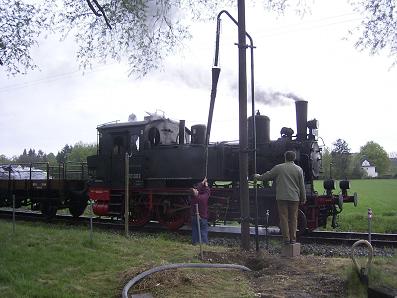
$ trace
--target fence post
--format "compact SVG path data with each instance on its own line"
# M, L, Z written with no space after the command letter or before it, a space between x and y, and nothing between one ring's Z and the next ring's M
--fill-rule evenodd
M266 210L266 223L265 227L266 239L266 250L270 249L269 248L269 238L268 234L269 218L269 210Z
M372 214L372 209L370 208L368 208L368 241L371 245L371 230L372 226L371 228Z
M93 210L92 201L90 198L89 202L90 206L90 240L92 243L93 239Z
M125 212L124 216L125 222L125 236L128 237L129 233L129 155L127 151L125 154Z
M12 195L12 200L13 216L13 234L15 234L16 227L15 220L15 194Z

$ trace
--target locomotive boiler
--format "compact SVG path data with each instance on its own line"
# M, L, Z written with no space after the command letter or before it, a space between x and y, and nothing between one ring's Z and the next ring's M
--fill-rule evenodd
M206 175L211 189L211 196L209 200L209 221L213 224L220 222L241 221L239 185L239 143L228 142L206 143L206 125L194 125L188 128L183 120L177 122L156 114L150 114L141 121L102 124L97 127L98 139L98 150L96 155L87 158L88 172L92 179L89 181L88 196L94 201L93 210L96 215L123 218L126 194L128 188L130 225L143 226L152 220L159 222L171 230L178 229L190 220L190 188ZM319 177L321 166L321 149L317 141L318 123L316 119L307 121L307 101L295 101L296 113L297 133L291 128L283 127L277 140L270 140L270 118L259 114L248 118L249 145L253 148L254 139L252 132L255 122L256 134L256 150L251 150L249 161L249 176L253 176L254 162L255 158L257 172L262 173L270 169L277 164L284 162L284 151L294 150L297 156L296 163L303 168L307 198L307 203L299 208L299 231L312 230L326 225L328 216L332 216L332 226L336 225L336 216L342 209L343 202L357 202L357 195L348 195L349 181L340 181L340 193L334 194L335 184L333 180L324 181L324 194L319 194L314 190L313 181ZM267 218L269 225L278 225L274 185L266 182L256 186L251 181L249 190L250 212L250 221L254 223L256 214L259 224L265 224L267 209L271 217Z

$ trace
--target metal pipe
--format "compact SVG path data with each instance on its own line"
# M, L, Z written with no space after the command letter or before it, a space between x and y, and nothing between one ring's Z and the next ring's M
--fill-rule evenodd
M254 55L253 50L254 48L252 39L250 37L251 44L250 48L251 56L251 104L252 110L253 140L253 173L256 174L257 170L257 166L256 145L257 147L256 138L256 124L255 107L254 84ZM256 251L259 251L259 240L258 219L259 215L258 214L258 194L257 183L255 183L255 235Z
M248 185L248 144L247 121L247 85L246 62L246 38L245 15L245 0L238 0L238 36L239 58L239 162L240 170L239 181L240 181L239 190L241 209L241 215L242 219L241 224L241 245L244 250L249 250L250 246L250 215Z
M202 245L201 232L200 221L200 217L199 213L198 204L195 204L196 210L196 216L198 231L199 240L200 248L200 252L201 260L203 260L203 254Z
M142 279L151 274L162 271L171 269L182 268L214 268L235 269L247 271L251 271L252 270L242 265L232 264L213 264L191 263L180 263L178 264L168 264L153 268L141 273L128 282L124 287L122 293L122 298L128 298L128 292L132 286L133 286Z
M221 15L225 14L238 26L237 20L233 18L231 14L227 10L223 10L218 13L217 19L216 40L215 52L214 61L214 65L212 69L212 81L211 98L209 111L209 115L207 123L205 156L206 161L205 170L205 175L207 178L208 153L208 147L210 135L212 124L213 113L215 100L216 96L216 89L219 78L220 72L220 68L218 67L219 59L219 49L220 37L221 19ZM253 40L251 36L247 33L245 33L247 37L250 41L251 55L251 80L252 96L252 100L254 100L254 80L253 71L254 73L253 67L254 63L253 62L253 49L255 48L253 44ZM256 130L254 133L256 134Z
M240 190L242 226L242 247L247 250L249 249L249 220L250 216L249 211L248 173L248 151L247 116L247 88L246 65L246 47L245 36L250 40L251 56L251 94L252 98L254 143L254 156L255 173L256 171L256 133L255 116L254 93L254 71L253 48L254 50L253 40L249 34L245 31L245 4L244 0L238 0L238 22L226 10L222 10L218 15L218 20L224 12L238 27L239 67L239 132L240 152L239 156L240 172ZM259 249L259 233L257 225L258 215L256 213L255 227L257 251ZM258 209L257 196L257 192L255 192L255 208ZM216 56L216 62L218 61L218 57ZM219 47L219 39L217 45Z

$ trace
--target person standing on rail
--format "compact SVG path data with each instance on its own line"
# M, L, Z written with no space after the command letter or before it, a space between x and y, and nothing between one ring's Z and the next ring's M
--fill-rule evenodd
M296 154L294 151L286 151L284 155L285 159L285 163L279 164L275 166L269 171L261 175L256 173L254 176L255 181L259 180L264 181L273 180L276 184L276 198L280 222L280 228L282 233L284 244L292 244L296 243L296 238L297 222L299 203L304 204L306 203L306 196L303 171L302 168L295 164Z
M202 182L201 182L191 189L191 213L192 235L192 244L196 244L200 242L199 235L199 229L197 219L196 209L196 205L198 205L199 217L200 230L201 240L203 243L208 244L208 201L210 194L210 190L208 186L207 178L204 178Z

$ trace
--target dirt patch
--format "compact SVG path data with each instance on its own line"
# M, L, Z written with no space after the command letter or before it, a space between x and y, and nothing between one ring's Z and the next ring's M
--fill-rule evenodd
M257 253L253 251L247 252L237 249L224 252L204 251L204 258L203 262L208 263L237 264L244 265L253 271L243 273L247 277L256 297L342 297L346 296L345 284L343 271L350 263L349 259L337 258L326 258L315 256L301 256L289 259L285 258L265 252ZM162 287L173 288L177 291L178 286L185 285L192 285L195 283L206 283L205 276L198 273L175 270L167 270L155 273L145 278L135 285L130 294L145 293L152 293ZM123 285L132 277L159 265L152 265L148 264L143 268L136 268L123 272L121 277Z
M175 288L182 285L191 285L195 282L196 283L205 283L205 276L197 273L191 272L181 271L172 269L170 270L166 270L154 273L140 280L129 292L130 294L149 293L156 292L158 288L164 287L171 288ZM143 272L158 266L153 264L153 266L137 267L123 272L121 278L124 285L130 280Z
M224 253L212 252L205 252L204 257L205 261L213 263L234 263L244 265L253 271L246 274L255 292L255 297L342 297L346 295L344 276L341 274L346 266L350 264L348 259L334 259L311 256L301 256L293 258L283 258L278 255L271 255L264 252L246 252L239 250Z

